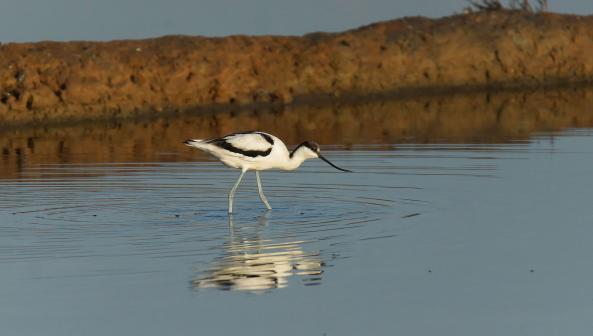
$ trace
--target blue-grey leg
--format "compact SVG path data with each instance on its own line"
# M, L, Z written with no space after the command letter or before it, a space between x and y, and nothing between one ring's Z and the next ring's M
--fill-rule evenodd
M228 208L228 212L229 214L233 212L233 203L234 195L246 171L244 169L239 176L236 183L230 191L228 197L228 201L229 203Z
M231 213L229 213L228 218L229 233L231 238L232 239L234 231L233 218L233 214Z
M258 189L259 196L262 201L265 205L268 210L270 210L272 209L267 199L263 193L263 188L262 190L261 182L259 174L259 171L256 170L256 177Z

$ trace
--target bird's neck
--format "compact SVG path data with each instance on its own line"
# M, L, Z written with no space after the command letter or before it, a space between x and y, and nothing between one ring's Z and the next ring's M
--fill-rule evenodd
M288 160L285 161L284 167L282 167L282 169L287 170L293 170L299 167L307 158L304 156L302 152L297 149L297 150L289 155Z

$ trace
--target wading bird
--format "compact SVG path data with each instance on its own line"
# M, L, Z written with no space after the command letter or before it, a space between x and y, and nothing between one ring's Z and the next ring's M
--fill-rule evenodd
M267 209L272 209L263 192L258 171L272 169L293 170L299 167L305 160L313 158L320 158L336 169L346 172L351 171L336 166L320 154L319 144L307 140L298 146L290 153L284 143L278 138L270 134L259 131L248 131L250 132L233 133L220 138L203 140L199 139L191 139L184 142L188 146L197 148L211 154L227 166L232 168L241 169L241 173L228 195L228 212L232 214L234 195L245 173L250 170L255 170L259 196Z

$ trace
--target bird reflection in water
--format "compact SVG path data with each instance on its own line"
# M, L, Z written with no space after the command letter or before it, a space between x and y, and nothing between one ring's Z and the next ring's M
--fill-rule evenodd
M212 288L223 290L242 291L260 293L288 286L290 277L295 275L301 276L304 284L308 286L320 284L323 271L325 265L318 252L306 252L300 247L307 241L291 241L281 242L277 239L261 239L261 233L268 223L268 219L265 215L260 217L255 232L243 233L236 229L231 215L229 219L229 228L230 232L228 241L224 246L225 255L215 262L206 270L192 280L192 287L197 289Z

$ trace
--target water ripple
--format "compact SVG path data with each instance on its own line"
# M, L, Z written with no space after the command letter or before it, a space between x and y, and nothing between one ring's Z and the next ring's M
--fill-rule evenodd
M329 152L333 159L354 170L352 174L336 173L320 162L309 162L296 173L266 172L262 175L264 188L274 210L266 213L258 198L253 174L248 174L237 194L235 204L237 212L229 223L225 196L239 174L213 162L185 163L137 163L51 164L26 167L19 178L0 181L3 192L0 196L0 263L86 258L90 260L117 258L130 258L139 262L150 260L174 260L188 265L191 288L198 291L212 288L260 293L287 286L298 278L303 286L322 285L326 268L341 260L350 258L352 244L397 238L399 228L437 206L421 183L422 179L446 175L459 178L490 178L496 176L496 165L485 155L481 145L475 156L467 152L457 156L449 145L446 150L432 146L424 149L412 148L395 152L353 150ZM155 269L130 270L130 274L141 272L166 272L159 267ZM515 152L504 155L516 158ZM102 273L98 271L79 275Z

